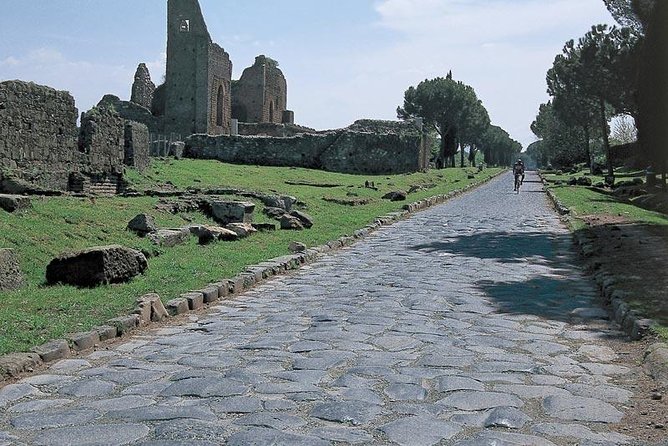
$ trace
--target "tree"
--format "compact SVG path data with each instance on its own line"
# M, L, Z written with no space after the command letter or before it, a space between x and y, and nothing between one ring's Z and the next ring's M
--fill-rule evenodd
M605 25L597 25L576 43L571 40L565 44L562 54L557 56L553 65L547 76L548 91L553 97L557 112L561 114L563 121L580 120L583 127L587 146L590 137L588 127L593 118L604 143L609 177L615 176L610 152L608 120L614 115L624 113L634 116L638 113L634 94L636 53L635 49L638 41L638 36L629 28L609 28Z
M467 117L471 114L470 109L476 107L477 98L472 88L458 81L453 80L451 71L445 78L438 78L423 81L416 87L409 87L404 96L404 106L397 108L397 114L400 119L406 119L422 118L424 125L436 131L441 138L441 148L437 163L437 167L444 167L448 160L454 168L454 157L456 153L461 131L465 124Z
M495 125L490 125L487 129L481 136L479 144L479 148L483 153L485 157L485 163L492 165L502 165L509 166L513 164L513 160L520 154L522 147L520 143L512 139L507 132L500 127Z
M461 167L464 167L464 147L468 145L469 149L468 159L471 165L475 167L476 163L476 154L481 143L483 136L491 124L488 112L480 100L474 97L469 104L465 113L461 125L460 140L461 146ZM472 88L471 92L475 95Z
M589 145L584 145L583 131L580 127L571 125L563 121L551 102L540 105L538 114L535 120L531 125L531 130L540 140L538 145L531 150L539 153L533 157L542 165L550 164L559 168L566 168L578 163L589 160Z

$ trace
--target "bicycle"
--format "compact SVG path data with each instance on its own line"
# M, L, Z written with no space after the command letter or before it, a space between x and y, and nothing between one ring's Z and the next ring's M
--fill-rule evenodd
M520 192L520 188L523 182L522 180L522 176L524 176L520 173L518 172L514 174L514 192L515 190L518 194Z

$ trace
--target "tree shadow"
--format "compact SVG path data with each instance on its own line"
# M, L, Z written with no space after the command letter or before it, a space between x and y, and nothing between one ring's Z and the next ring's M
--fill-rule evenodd
M503 313L528 314L563 322L572 322L587 319L601 319L605 315L600 311L584 311L583 309L599 305L594 299L596 290L595 286L588 277L576 273L578 266L570 262L577 258L573 255L563 255L572 242L571 233L560 234L535 232L492 232L461 236L449 242L441 241L413 246L412 249L422 252L491 260L504 264L527 264L531 266L537 266L535 274L531 274L525 279L520 279L522 271L513 277L499 273L499 280L482 278L473 284L484 292L487 297L492 299L498 311ZM588 288L590 292L582 292Z

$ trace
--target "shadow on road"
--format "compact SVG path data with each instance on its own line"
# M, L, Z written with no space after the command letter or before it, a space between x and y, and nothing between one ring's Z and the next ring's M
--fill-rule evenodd
M595 290L592 283L585 277L578 274L569 274L576 266L567 262L574 259L570 256L564 257L561 251L572 242L570 233L560 234L536 232L493 232L462 236L450 242L436 242L413 246L414 250L430 253L446 253L457 256L494 260L504 265L517 264L508 273L480 271L481 279L473 284L485 292L486 296L492 299L500 312L535 315L554 320L567 322L580 317L583 313L577 310L584 307L598 306L592 300L592 294ZM531 270L534 266L538 266L532 275ZM500 276L498 280L493 279L495 275ZM520 264L527 264L525 269Z

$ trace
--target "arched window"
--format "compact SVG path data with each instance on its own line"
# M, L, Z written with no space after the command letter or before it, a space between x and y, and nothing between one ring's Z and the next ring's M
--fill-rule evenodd
M216 125L223 127L224 109L224 89L222 85L218 89L216 104Z

